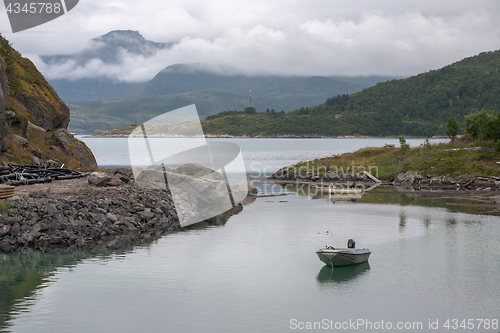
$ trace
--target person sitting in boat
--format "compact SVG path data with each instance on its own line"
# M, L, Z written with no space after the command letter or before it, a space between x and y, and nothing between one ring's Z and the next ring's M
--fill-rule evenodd
M354 182L355 183L351 184L350 188L353 188L351 189L356 188L357 184Z
M335 184L336 183L331 183L329 186L330 189L334 189L337 188Z

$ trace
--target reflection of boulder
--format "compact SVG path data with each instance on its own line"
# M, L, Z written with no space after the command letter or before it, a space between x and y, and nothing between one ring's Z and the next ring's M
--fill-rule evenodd
M369 262L365 262L360 264L352 265L337 267L332 267L328 265L323 266L320 271L317 277L318 282L325 283L341 283L349 281L354 279L362 275L366 271L370 269Z

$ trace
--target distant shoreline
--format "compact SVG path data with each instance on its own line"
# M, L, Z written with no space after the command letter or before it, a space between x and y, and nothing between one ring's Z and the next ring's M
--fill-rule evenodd
M246 139L397 139L400 137L396 136L377 137L375 136L359 136L355 135L343 136L325 136L303 135L280 135L260 136L262 135L254 136L243 136L223 135L225 134L217 135L208 134L203 137L208 138L223 138ZM129 134L113 134L115 135L97 134L90 135L82 134L76 134L84 138L129 138ZM184 136L176 135L166 136L168 135L149 135L148 138L193 138ZM428 137L414 136L405 136L405 138L412 139L424 139ZM444 136L433 136L428 139L448 139L448 137ZM143 136L137 136L137 138L141 138Z

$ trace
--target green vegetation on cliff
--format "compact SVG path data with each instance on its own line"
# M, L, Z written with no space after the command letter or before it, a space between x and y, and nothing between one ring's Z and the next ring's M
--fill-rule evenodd
M93 169L97 167L95 159L87 146L70 135L66 130L70 117L69 109L29 59L23 58L21 54L12 47L10 42L0 35L0 143L0 161L22 164L39 163L49 160L58 161L73 169Z

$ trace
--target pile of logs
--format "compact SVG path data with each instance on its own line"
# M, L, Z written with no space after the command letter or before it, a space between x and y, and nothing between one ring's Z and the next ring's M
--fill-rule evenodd
M38 165L8 165L4 164L0 166L0 184L12 186L36 184L37 183L46 183L55 180L75 179L87 176L90 173L83 173L64 168L54 168Z

